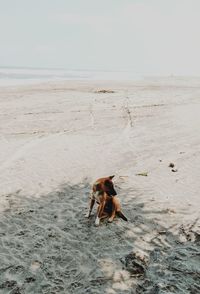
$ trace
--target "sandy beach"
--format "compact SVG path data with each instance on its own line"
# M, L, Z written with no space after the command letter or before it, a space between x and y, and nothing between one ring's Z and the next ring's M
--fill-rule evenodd
M167 77L169 78L147 78L140 81L127 82L91 81L62 81L62 82L0 88L0 252L1 256L0 273L0 293L59 293L74 294L168 293L195 294L200 292L200 199L199 195L200 187L200 78ZM98 178L115 174L114 182L124 212L128 219L128 223L118 218L111 224L104 220L98 228L94 225L95 211L89 220L85 218L92 183Z

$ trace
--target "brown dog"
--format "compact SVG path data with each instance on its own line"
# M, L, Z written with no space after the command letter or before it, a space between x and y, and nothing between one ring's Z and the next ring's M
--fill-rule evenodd
M114 186L112 180L114 176L109 176L111 177L102 178L98 179L93 185L92 190L89 211L85 216L89 218L91 214L91 212L95 203L95 200L99 205L97 211L97 216L95 221L95 225L99 226L100 222L100 219L108 215L109 217L108 222L112 222L115 217L116 214L120 217L126 221L127 221L127 219L123 214L121 211L120 203L118 198L116 196L117 194L114 188Z

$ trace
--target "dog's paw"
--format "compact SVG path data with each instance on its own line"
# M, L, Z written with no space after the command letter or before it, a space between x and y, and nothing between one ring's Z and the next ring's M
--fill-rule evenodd
M90 212L89 212L85 214L85 217L88 218L90 217Z
M95 225L98 226L99 226L100 222L100 218L98 216L95 221Z
M108 220L109 223L113 222L113 217L110 217Z

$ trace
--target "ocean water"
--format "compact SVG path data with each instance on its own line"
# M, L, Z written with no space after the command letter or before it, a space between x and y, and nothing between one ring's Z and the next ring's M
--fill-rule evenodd
M102 71L80 70L53 69L26 68L8 67L0 67L0 86L22 85L25 84L32 84L44 82L58 81L67 80L134 80L141 79L140 75L134 73L130 71Z

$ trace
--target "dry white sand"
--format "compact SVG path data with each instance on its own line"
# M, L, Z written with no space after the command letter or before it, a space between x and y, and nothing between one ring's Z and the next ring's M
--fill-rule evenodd
M199 195L200 185L200 78L174 78L158 79L154 78L138 82L67 82L18 87L0 88L0 189L1 193L0 234L0 293L100 293L200 293L200 232L199 221L200 199ZM84 218L91 184L96 178L116 174L115 183L124 213L128 216L129 223L117 218L111 225L104 221L98 229L94 225L94 214L89 220ZM112 89L115 93L95 93L100 89ZM175 163L174 172L168 166L170 162Z

